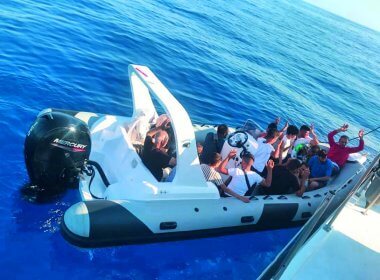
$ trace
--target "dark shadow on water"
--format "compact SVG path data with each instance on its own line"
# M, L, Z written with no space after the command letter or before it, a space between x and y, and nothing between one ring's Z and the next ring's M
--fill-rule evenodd
M24 183L20 190L15 193L12 197L13 203L11 210L10 221L16 225L15 230L12 234L16 236L22 236L26 234L32 234L32 238L50 238L51 234L56 234L59 230L60 223L65 211L74 203L80 201L77 190L69 189L59 192L50 192L29 183Z
M25 184L24 184L20 190L21 195L24 200L29 202L32 203L39 204L50 203L54 202L58 200L64 195L68 188L69 189L74 189L78 188L78 182L75 183L69 186L67 186L63 188L53 189L49 189L36 185L34 185L29 182Z

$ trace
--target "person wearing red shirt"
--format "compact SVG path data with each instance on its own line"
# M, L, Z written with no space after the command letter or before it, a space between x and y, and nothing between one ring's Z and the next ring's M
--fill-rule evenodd
M349 156L349 154L358 152L364 150L364 141L363 139L364 131L365 130L361 129L358 134L360 141L359 146L355 147L346 147L349 139L348 136L344 135L341 136L338 142L334 142L334 136L338 133L347 131L348 127L348 124L344 124L343 126L338 129L331 131L328 135L328 139L330 147L327 157L335 163L336 167L342 168L345 164Z

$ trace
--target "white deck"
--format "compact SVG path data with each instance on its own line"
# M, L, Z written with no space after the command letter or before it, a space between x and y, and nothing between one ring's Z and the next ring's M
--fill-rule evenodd
M290 263L281 279L379 279L380 265L380 205L374 206L368 211L366 216L363 214L365 203L364 195L358 199L355 195L347 204L334 222L330 231L323 230L323 226L316 233L301 249L296 256Z

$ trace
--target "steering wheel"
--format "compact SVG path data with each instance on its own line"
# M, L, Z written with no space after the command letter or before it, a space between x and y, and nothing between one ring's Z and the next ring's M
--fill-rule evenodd
M246 132L242 131L237 131L228 136L228 137L227 141L230 146L233 147L241 148L246 143L248 139L248 135Z

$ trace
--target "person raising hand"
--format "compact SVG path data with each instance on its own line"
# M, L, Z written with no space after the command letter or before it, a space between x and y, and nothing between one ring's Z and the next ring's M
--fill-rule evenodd
M338 133L347 131L349 126L348 124L344 124L339 128L332 131L328 134L328 140L330 147L327 157L332 161L333 161L335 172L340 170L345 164L349 156L349 154L358 152L364 150L364 142L363 138L364 134L364 129L359 130L358 134L359 138L359 145L356 147L347 147L349 139L348 135L343 135L339 138L338 142L335 142L334 137Z

